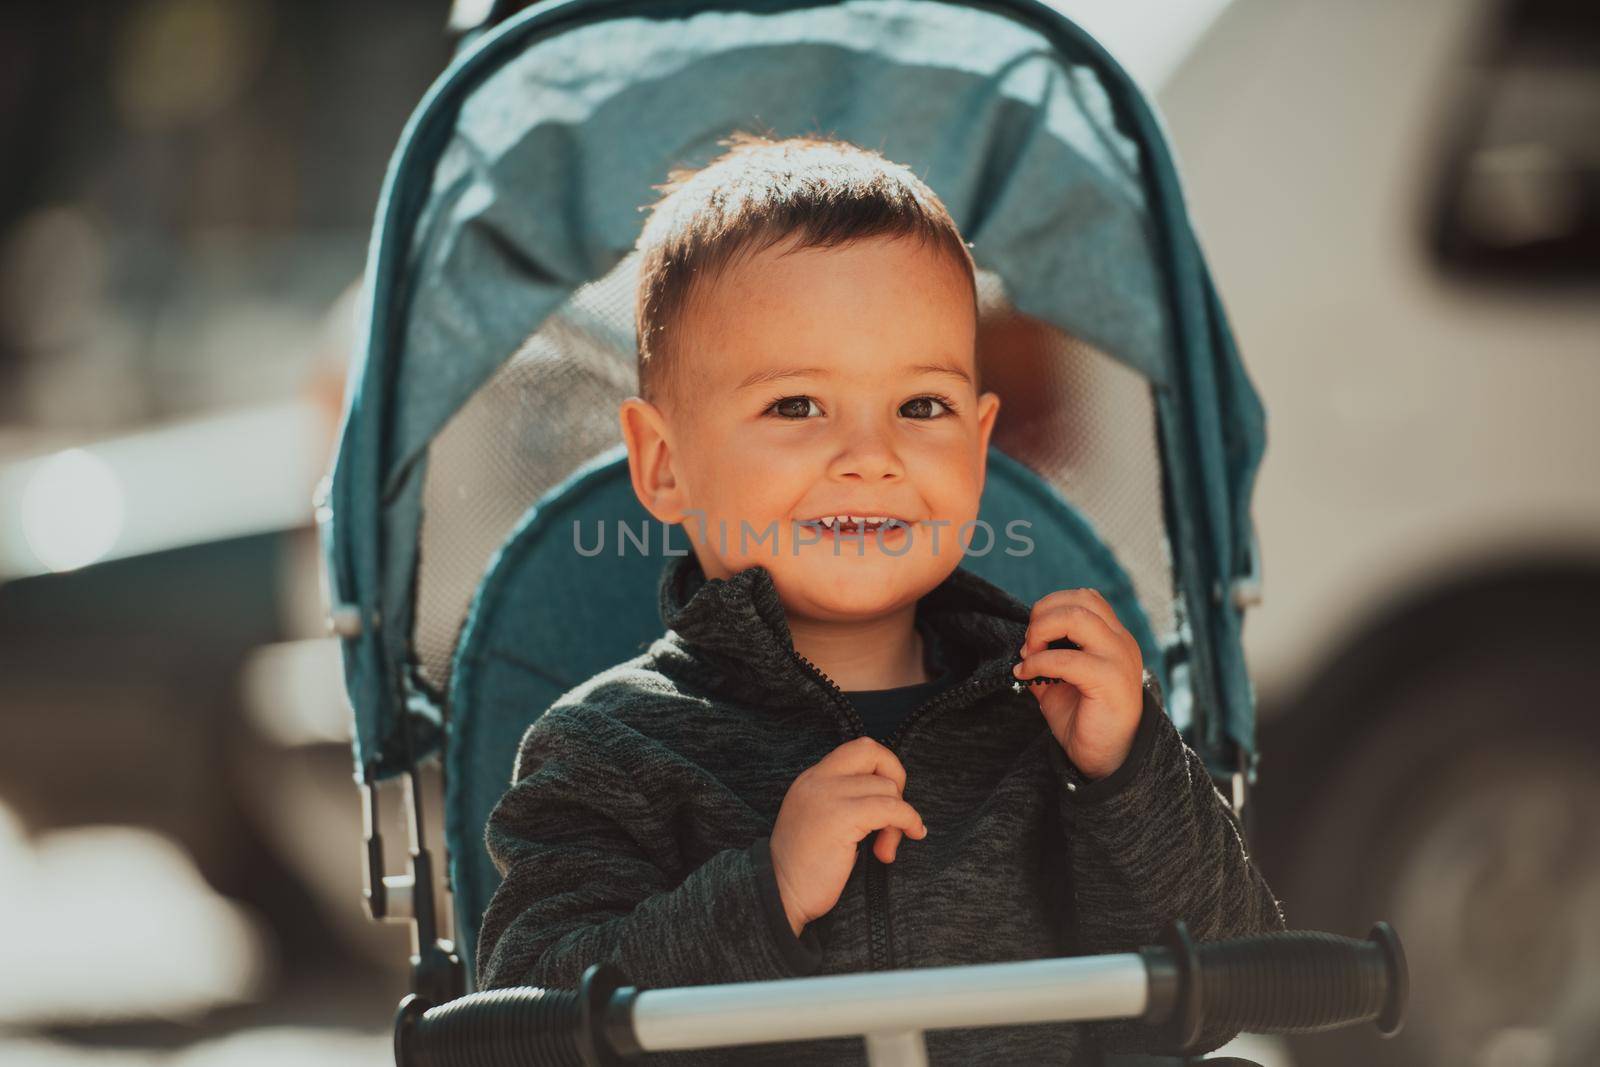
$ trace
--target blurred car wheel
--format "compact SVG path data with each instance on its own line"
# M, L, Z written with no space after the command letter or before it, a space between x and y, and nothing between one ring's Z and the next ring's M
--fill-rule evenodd
M1291 923L1362 936L1376 919L1391 921L1406 947L1411 971L1411 1008L1402 1032L1386 1042L1366 1028L1297 1039L1293 1051L1298 1067L1572 1067L1600 1063L1600 715L1600 673L1590 656L1552 642L1508 635L1426 664L1372 698L1379 704L1352 756L1330 769L1296 834L1296 855L1283 897Z

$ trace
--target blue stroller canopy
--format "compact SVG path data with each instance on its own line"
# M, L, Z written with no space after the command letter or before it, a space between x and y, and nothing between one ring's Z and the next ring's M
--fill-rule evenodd
M381 781L469 731L479 738L452 760L450 831L460 851L509 779L516 737L564 688L635 653L660 630L653 593L662 558L556 562L541 534L559 516L642 518L622 476L615 404L634 391L633 246L656 185L672 167L707 162L732 130L834 133L910 166L941 196L973 247L985 312L979 333L984 384L1003 393L983 514L1036 514L1045 529L1033 565L989 557L964 563L1027 600L1064 584L1101 586L1133 629L1181 727L1216 769L1253 756L1254 699L1240 649L1240 589L1257 578L1249 500L1264 441L1264 413L1240 362L1186 214L1176 174L1155 116L1128 77L1094 41L1048 6L1027 0L969 5L928 0L709 3L567 0L533 6L466 47L417 107L388 169L370 249L360 335L330 492L320 512L336 628L342 634L359 778ZM460 909L475 924L494 874L471 875ZM495 680L493 664L513 665L527 685Z

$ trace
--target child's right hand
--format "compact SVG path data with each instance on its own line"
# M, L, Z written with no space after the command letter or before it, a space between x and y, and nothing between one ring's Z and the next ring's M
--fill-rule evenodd
M858 843L869 833L879 829L873 848L883 863L893 862L902 835L921 839L927 832L918 812L901 798L906 776L901 762L886 746L865 735L840 745L816 764L802 772L788 789L769 841L777 881L792 928L798 937L805 924L833 909L856 862Z

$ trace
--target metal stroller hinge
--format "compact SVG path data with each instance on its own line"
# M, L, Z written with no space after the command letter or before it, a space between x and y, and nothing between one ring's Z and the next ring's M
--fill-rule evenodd
M365 860L364 896L369 912L374 920L410 923L412 932L411 991L439 1005L465 994L465 970L452 942L437 937L433 890L434 886L431 854L424 844L420 793L415 766L407 772L405 808L410 839L408 873L401 875L387 875L378 807L378 785L372 773L359 783L363 809Z
M363 814L363 838L366 855L364 871L364 898L370 916L376 921L409 922L416 916L415 897L416 874L414 870L404 875L386 875L383 839L379 830L378 787L361 781L358 785L361 795Z
M1252 521L1247 572L1233 579L1231 586L1232 599L1234 607L1241 612L1260 605L1263 599L1263 591L1260 560L1259 537Z
M327 634L344 638L354 638L362 634L362 620L359 606L351 604L335 604L329 603L326 607L324 623Z
M359 605L345 602L338 593L332 551L332 531L333 511L330 500L332 480L331 475L325 475L316 485L312 499L313 513L321 555L321 564L318 568L319 585L324 613L324 624L328 634L348 639L360 636L363 630L363 619Z

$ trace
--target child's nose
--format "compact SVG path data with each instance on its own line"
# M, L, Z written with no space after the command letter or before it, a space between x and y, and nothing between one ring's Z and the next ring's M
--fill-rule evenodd
M868 481L876 481L903 476L905 466L884 429L867 426L847 432L847 438L830 467L830 474L835 477L852 477Z

